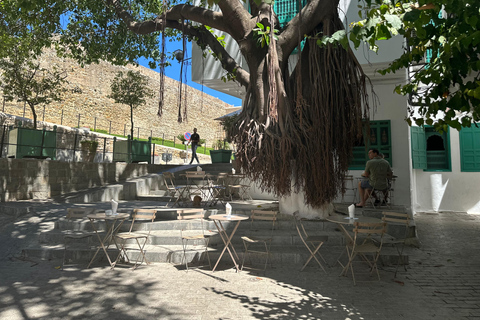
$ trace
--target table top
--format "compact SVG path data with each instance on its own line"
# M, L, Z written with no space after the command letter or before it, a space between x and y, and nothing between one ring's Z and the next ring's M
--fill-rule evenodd
M356 215L354 219L350 219L348 216L338 215L334 215L324 218L328 221L341 224L345 224L352 225L356 222L365 223L380 223L383 221L380 219L372 217L358 216L357 217Z
M211 215L210 214L209 219L215 220L226 221L236 221L247 220L249 217L245 215L237 214L233 214L229 216L225 214L214 214L216 215Z
M99 213L89 214L88 213L87 218L92 219L101 219L110 220L121 219L125 219L130 217L130 214L128 213L120 213L120 212L115 215L106 215L106 213L102 212L104 213Z

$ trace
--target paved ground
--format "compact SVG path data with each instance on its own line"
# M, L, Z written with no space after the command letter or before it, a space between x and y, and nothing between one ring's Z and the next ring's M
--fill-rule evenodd
M0 319L210 319L471 319L480 319L480 257L478 248L480 229L480 216L457 213L419 214L415 217L422 248L414 251L410 259L411 264L407 272L402 271L394 281L392 269L381 270L382 281L375 281L368 277L354 287L351 278L339 277L340 270L338 266L329 267L327 275L313 266L300 273L297 266L279 266L260 275L246 272L237 274L230 268L213 273L205 270L183 270L169 264L155 264L134 270L118 268L112 271L102 263L90 269L72 267L62 271L57 269L61 261L34 261L22 258L21 249L34 239L36 232L47 227L52 212L64 209L50 203L48 211L17 218L15 224L3 219L0 232Z

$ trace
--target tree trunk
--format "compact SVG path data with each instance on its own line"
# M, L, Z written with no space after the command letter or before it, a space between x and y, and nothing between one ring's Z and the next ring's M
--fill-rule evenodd
M37 128L37 116L35 111L35 107L34 105L27 102L32 112L33 118L33 124L35 131Z

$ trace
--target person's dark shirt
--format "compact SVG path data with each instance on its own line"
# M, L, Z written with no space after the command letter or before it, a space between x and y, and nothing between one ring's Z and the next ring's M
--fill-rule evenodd
M193 146L193 144L198 144L200 139L199 134L197 133L193 133L191 136L190 140Z

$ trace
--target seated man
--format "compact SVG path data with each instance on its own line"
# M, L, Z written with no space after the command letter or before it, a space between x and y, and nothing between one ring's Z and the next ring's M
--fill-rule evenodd
M369 150L368 155L370 160L366 162L365 172L361 175L369 179L363 179L358 185L359 192L360 196L360 202L355 206L359 207L363 207L365 204L373 188L377 190L384 191L388 190L388 178L392 176L393 174L392 170L389 163L379 155L378 149L373 148Z

